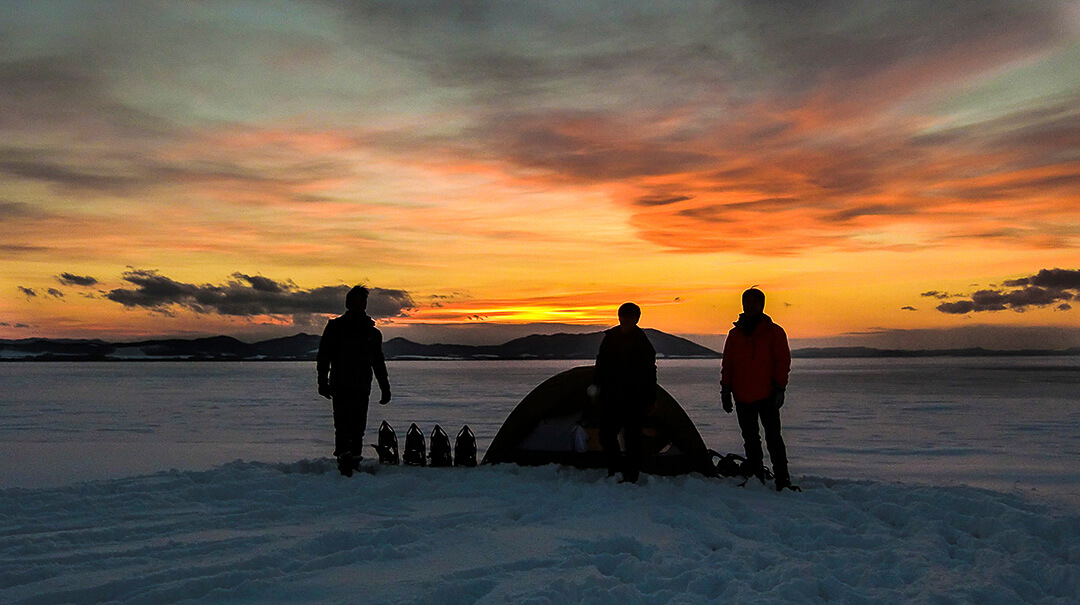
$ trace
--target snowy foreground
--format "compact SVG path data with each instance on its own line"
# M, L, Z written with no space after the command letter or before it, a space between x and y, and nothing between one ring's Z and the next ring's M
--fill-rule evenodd
M759 484L740 489L733 480L646 477L642 485L619 484L596 471L508 466L454 469L365 466L365 471L348 479L338 475L330 459L283 464L236 462L207 471L176 471L55 488L0 490L0 603L225 601L229 602L496 603L780 602L1075 603L1080 599L1080 516L1014 496L965 487L925 487L796 477L806 492L778 494Z

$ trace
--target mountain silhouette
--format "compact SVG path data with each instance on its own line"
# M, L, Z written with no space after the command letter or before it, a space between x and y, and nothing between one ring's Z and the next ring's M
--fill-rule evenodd
M144 361L159 360L182 361L313 361L316 357L320 336L300 333L295 335L249 343L227 336L186 339L151 339L139 341L112 343L96 339L56 339L34 338L15 340L0 340L0 361ZM584 334L529 335L497 345L423 344L399 337L383 342L384 353L389 360L430 359L465 360L594 359L603 335L602 331ZM980 348L916 350L892 350L863 347L799 348L792 353L795 358L887 358L922 357L1080 356L1080 347L1061 350L992 350ZM720 353L680 337L652 329L645 329L660 359L719 359Z
M603 337L603 331L585 334L573 334L531 335L515 339L499 345L420 344L401 338L394 338L384 343L384 352L388 358L510 359L594 359ZM652 329L645 329L659 357L676 358L720 358L719 353L683 338Z
M119 343L111 343L99 340L43 339L0 340L0 360L132 361L145 360L199 360L208 361L243 360L315 360L320 336L301 333L292 336L248 343L226 336L189 339L158 339ZM422 344L398 337L384 342L383 349L387 359L449 359L472 360L497 359L593 359L604 334L597 332L588 334L531 335L495 345ZM655 330L646 330L660 358L719 358L717 352L680 337Z

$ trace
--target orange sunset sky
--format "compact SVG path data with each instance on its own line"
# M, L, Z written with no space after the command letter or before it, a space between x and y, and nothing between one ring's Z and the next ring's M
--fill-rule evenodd
M768 294L767 312L801 343L872 343L896 346L1080 346L1080 5L1074 2L979 2L1 2L0 12L0 338L57 337L129 339L147 336L228 334L250 339L320 331L327 317L340 312L346 286L362 282L374 288L371 309L386 334L422 341L498 342L530 332L583 331L613 324L616 306L630 299L644 307L643 324L715 346L739 311L739 292L756 283Z

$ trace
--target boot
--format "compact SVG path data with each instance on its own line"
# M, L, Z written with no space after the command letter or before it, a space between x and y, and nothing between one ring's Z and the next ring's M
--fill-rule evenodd
M775 482L776 490L777 492L781 492L785 489L795 492L801 492L801 489L797 486L792 484L789 478L780 478L778 477Z
M342 452L337 458L339 472L346 477L351 477L354 469L352 457L349 452Z
M763 484L765 483L767 471L762 462L760 461L752 461L748 460L741 465L740 473L745 479L739 486L745 486L751 478L757 478Z

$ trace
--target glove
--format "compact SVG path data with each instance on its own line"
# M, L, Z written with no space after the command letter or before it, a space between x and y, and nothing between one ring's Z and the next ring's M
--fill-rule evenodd
M773 391L773 399L776 409L782 408L785 402L785 387L779 386L774 386Z
M332 398L332 391L328 383L320 383L318 386L318 393L325 398L330 399Z
M391 392L389 386L381 388L381 397L379 401L380 405L386 405L391 399Z
M733 409L732 395L730 389L727 387L722 387L721 398L722 406L725 412L730 414Z

